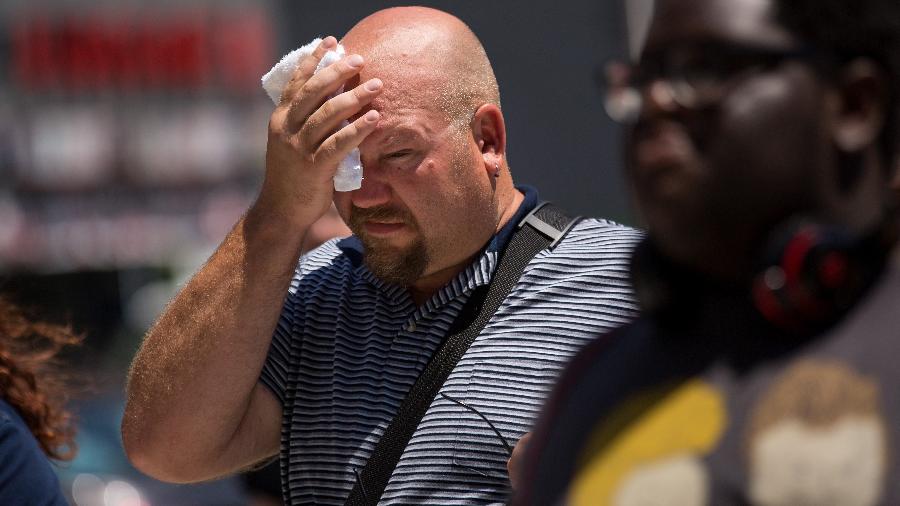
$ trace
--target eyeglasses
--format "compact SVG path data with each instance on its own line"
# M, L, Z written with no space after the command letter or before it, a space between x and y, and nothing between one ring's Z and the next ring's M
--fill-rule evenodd
M809 60L817 56L810 48L780 49L735 45L710 45L683 50L664 51L645 55L637 65L613 61L604 67L601 83L604 93L604 106L608 115L615 121L626 124L632 123L637 120L644 104L644 94L648 86L655 86L651 92L656 100L667 99L679 107L688 110L699 110L718 103L735 86L751 75L773 68L788 59L800 59ZM659 92L665 92L667 97L659 97Z

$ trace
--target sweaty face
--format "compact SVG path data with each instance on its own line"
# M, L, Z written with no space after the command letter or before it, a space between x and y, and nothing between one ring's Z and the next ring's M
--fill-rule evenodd
M428 263L428 252L418 223L407 209L386 204L369 208L351 207L349 227L361 241L365 250L364 260L369 270L381 279L390 283L405 285L411 284L423 274ZM397 232L404 229L408 230L410 238L404 245L391 240L392 232Z
M480 162L481 157L468 126L451 123L441 112L424 107L400 107L401 97L391 97L386 80L385 93L374 106L383 114L376 131L361 144L360 149L364 172L362 187L354 192L335 194L335 203L351 229L361 240L365 249L365 261L370 270L382 280L399 285L411 285L421 278L468 262L490 238L498 221L489 179Z
M357 83L378 77L384 83L383 92L367 107L380 111L381 117L375 131L359 145L364 174L361 188L353 192L335 193L335 203L342 216L365 246L365 261L372 272L383 280L400 285L444 283L447 274L464 268L492 236L499 220L493 182L485 168L480 146L475 140L470 122L474 110L457 110L447 105L462 103L454 100L453 69L441 64L446 59L445 36L438 30L434 34L420 24L404 28L394 26L389 30L353 30L342 40L348 52L358 52L366 59Z
M774 20L771 0L660 0L639 65L646 72L643 110L628 139L628 174L633 184L637 204L650 232L664 252L675 260L714 275L737 279L747 277L767 229L791 214L812 207L829 151L821 122L823 89L809 62L793 55L800 54L800 43ZM700 98L691 107L675 100L665 84L671 77L689 78Z

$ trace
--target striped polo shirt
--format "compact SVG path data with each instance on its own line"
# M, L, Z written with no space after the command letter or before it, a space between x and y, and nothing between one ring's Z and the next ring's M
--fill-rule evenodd
M405 288L380 282L362 263L362 244L354 237L330 241L300 259L260 379L284 405L280 459L284 494L287 504L343 504L377 442L474 289L491 281L501 251L519 220L537 204L537 193L529 188L517 214L470 266L418 308ZM384 492L381 504L486 504L504 502L509 495L505 445L485 420L454 400L472 407L492 423L511 447L530 429L546 394L569 358L592 338L631 320L636 312L628 277L630 253L641 234L610 221L587 219L578 223L555 249L540 251L524 270L520 280L452 372L413 435Z

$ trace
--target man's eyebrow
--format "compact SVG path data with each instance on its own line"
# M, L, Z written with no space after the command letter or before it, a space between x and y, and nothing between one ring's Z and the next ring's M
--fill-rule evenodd
M402 143L411 140L424 140L424 135L418 130L413 128L400 126L400 127L391 128L389 133L379 140L377 144L382 147L388 147L392 145Z

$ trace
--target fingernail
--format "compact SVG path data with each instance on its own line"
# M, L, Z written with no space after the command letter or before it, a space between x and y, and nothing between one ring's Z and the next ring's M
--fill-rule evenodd
M368 91L373 92L381 89L383 82L379 79L375 78L368 81L365 85L365 89Z
M352 67L359 67L363 64L363 59L361 55L354 54L347 58L347 64Z
M364 116L365 121L366 121L370 123L376 122L380 117L380 113L379 115L378 111L373 110L369 110Z
M337 42L337 41L333 36L329 36L324 39L323 38L322 44L326 49L330 49L336 46Z

